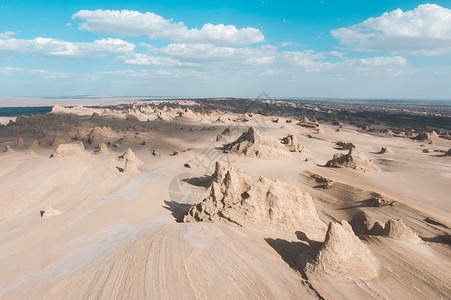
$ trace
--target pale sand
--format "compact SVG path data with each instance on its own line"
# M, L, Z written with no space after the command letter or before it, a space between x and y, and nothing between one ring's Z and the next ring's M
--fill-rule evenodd
M57 146L38 145L32 154L10 142L0 143L1 149L9 143L15 152L0 153L0 298L5 299L213 299L314 299L320 296L326 299L367 299L376 298L399 299L425 299L448 298L451 293L451 248L442 242L440 236L451 231L451 158L421 152L420 142L404 138L376 136L356 131L355 127L347 124L336 133L333 125L320 123L324 133L315 134L313 129L286 122L282 116L278 123L271 122L272 117L255 115L246 122L217 123L218 115L177 116L176 112L164 111L158 127L146 131L152 137L143 145L123 142L114 147L108 146L109 153L94 155L95 145L84 142L89 154L50 158ZM320 249L322 240L314 241L295 233L252 225L243 227L227 222L176 223L176 219L193 204L209 196L209 191L195 180L186 182L181 179L202 178L213 173L215 160L227 159L251 176L286 182L311 195L319 217L325 223L347 220L377 260L379 273L370 279L345 280L339 276L326 276L322 273L304 274L304 266ZM258 128L261 135L276 142L291 133L307 151L291 152L289 156L267 159L234 154L223 154L215 137L229 127L236 129L228 139L232 142L251 126ZM362 171L345 168L327 168L322 166L337 152L335 141L352 141L382 172ZM400 219L425 241L421 243L414 243L358 232L363 223L385 222L390 219ZM109 118L101 124L90 123L90 127L110 125L123 137L125 131L135 132L140 122L125 121L126 113L97 110L73 109L72 113L83 115L84 123L94 111ZM137 165L137 172L128 173L120 172L125 163L117 158L130 147L143 164ZM378 193L395 202L394 206L372 207L365 204L372 194ZM318 174L334 181L329 189L318 188L311 174ZM39 212L50 206L61 213L42 218ZM451 148L451 141L436 137L436 147ZM158 119L157 113L136 112L138 118ZM382 146L390 147L394 153L377 154ZM201 130L203 126L216 126L213 130ZM209 170L198 164L205 159ZM152 149L157 149L160 155L152 156ZM231 121L241 116L228 114Z

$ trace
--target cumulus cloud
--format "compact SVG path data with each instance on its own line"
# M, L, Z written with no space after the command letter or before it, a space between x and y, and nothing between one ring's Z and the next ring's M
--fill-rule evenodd
M370 18L361 23L352 26L331 31L332 36L337 39L343 44L362 50L377 50L400 51L406 51L410 53L422 55L435 55L447 52L451 52L451 10L434 4L423 4L412 10L404 12L400 9L385 13L378 17L374 18Z
M285 68L291 68L296 67L312 70L317 69L322 63L320 60L324 58L324 54L320 52L308 51L279 51L278 47L269 45L264 45L256 47L243 47L239 48L233 47L222 47L209 44L196 44L174 43L160 49L160 53L164 55L176 58L180 60L201 63L223 63L229 66L239 65L254 66L271 66Z
M28 53L40 55L62 57L73 58L77 58L101 55L110 55L128 53L134 51L135 45L119 39L108 38L86 43L87 42L76 42L74 43L66 41L49 38L38 37L30 40L10 38L4 39L0 39L0 53L10 53L14 54L19 53Z
M88 10L82 10L76 13L71 17L74 19L80 18L85 21L79 27L79 29L94 32L111 34L115 34L123 36L135 36L146 35L151 39L172 41L190 43L205 43L223 46L239 46L262 42L264 41L264 36L260 30L255 28L249 27L238 29L233 25L222 25L204 24L201 29L194 28L189 30L182 22L174 22L150 12L142 13L137 11L123 10L103 10L99 9L94 11Z
M0 39L7 39L16 34L15 33L15 32L10 31L6 31L2 33L0 33Z

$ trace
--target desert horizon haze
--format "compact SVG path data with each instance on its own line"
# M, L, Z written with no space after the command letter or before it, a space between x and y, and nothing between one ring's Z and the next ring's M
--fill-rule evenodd
M397 299L451 299L451 35L451 2L430 2L381 0L373 3L329 0L295 1L144 1L18 1L0 2L0 299Z

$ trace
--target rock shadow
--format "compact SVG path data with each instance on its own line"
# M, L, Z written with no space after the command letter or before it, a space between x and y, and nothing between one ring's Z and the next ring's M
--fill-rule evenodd
M197 177L193 177L182 179L182 181L197 187L203 187L207 188L211 185L212 177L213 176L207 175L203 175L205 176Z
M301 231L297 231L296 234L300 242L293 241L289 241L279 238L275 239L271 238L265 238L265 240L280 256L292 269L300 273L304 280L308 280L305 270L307 263L312 261L320 249L323 243L311 240Z
M176 222L183 222L183 218L187 213L192 206L191 204L185 203L179 203L175 201L171 201L165 200L164 202L166 205L162 207L170 211L173 217L175 218Z

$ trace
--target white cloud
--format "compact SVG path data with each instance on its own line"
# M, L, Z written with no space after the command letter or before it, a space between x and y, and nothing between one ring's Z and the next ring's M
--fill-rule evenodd
M29 76L33 76L45 79L58 79L67 78L73 75L72 74L59 72L55 72L41 69L31 69L12 67L0 67L0 76L5 76L10 77L11 75L20 76L26 75Z
M374 18L370 18L361 23L352 26L331 31L332 36L340 41L342 44L351 46L361 50L373 50L406 51L413 54L426 55L435 55L447 52L451 52L451 10L434 4L423 4L412 10L404 12L400 9L385 13L379 17Z
M277 47L267 45L255 47L244 47L240 48L215 46L210 44L194 44L174 43L160 49L160 53L171 57L175 57L181 60L199 63L210 63L217 62L231 65L235 64L260 65L272 62L277 54Z
M79 28L87 31L112 34L117 34L123 36L134 36L147 35L150 39L194 43L206 43L223 46L232 46L247 45L264 41L264 37L260 30L255 28L249 27L238 29L232 25L222 25L204 24L201 29L189 29L181 22L174 22L153 13L147 12L143 14L137 11L123 10L99 10L94 11L86 10L82 10L76 13L71 17L74 19L80 18L85 21Z
M119 56L118 59L122 63L130 65L155 66L171 66L169 67L178 66L192 66L195 64L189 63L183 63L178 60L169 57L141 54L128 54L130 55Z
M358 65L363 66L371 67L386 66L396 67L397 66L405 66L407 61L404 57L399 56L396 56L392 57L380 57L364 58L357 60Z
M10 31L6 31L2 33L0 33L0 39L7 39L16 34L15 33L15 32Z
M139 43L138 46L146 48L148 52L153 53L157 53L159 50L160 49L150 44L144 43Z
M0 39L0 52L16 54L17 53L28 53L40 55L74 58L78 58L99 55L107 55L129 53L133 51L135 47L134 44L118 39L107 38L88 43L82 42L77 42L75 43L49 38L38 37L31 40L18 39L12 38L4 39Z

